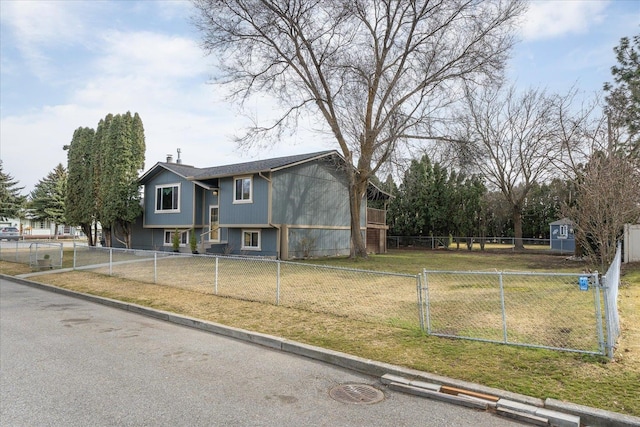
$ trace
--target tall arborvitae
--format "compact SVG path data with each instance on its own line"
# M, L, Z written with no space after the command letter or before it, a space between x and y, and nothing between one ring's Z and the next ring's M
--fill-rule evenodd
M74 132L71 143L64 148L68 150L67 183L67 188L65 200L65 216L68 224L80 226L87 237L89 245L94 246L95 242L91 233L91 227L96 219L96 203L93 182L93 166L94 158L92 154L94 150L94 139L95 133L94 129L80 127Z
M131 225L141 212L138 177L144 166L145 139L142 121L137 113L133 116L128 112L123 115L116 115L105 121L105 129L100 135L101 168L110 172L100 174L100 184L98 193L100 202L99 209L99 218L106 232L107 244L112 245L112 239L116 239L127 246L131 247Z

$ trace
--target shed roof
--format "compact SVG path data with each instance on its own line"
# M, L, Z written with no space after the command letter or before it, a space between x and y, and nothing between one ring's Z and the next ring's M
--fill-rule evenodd
M549 225L573 225L573 221L568 218L562 218L562 219L549 223Z

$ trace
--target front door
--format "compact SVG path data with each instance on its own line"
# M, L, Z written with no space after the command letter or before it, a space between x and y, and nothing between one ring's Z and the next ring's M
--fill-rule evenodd
M220 241L219 222L219 206L210 206L210 228L209 241L218 242Z

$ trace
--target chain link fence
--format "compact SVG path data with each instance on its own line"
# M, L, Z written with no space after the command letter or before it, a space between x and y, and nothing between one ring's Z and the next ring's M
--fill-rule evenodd
M598 274L520 273L503 272L431 271L425 270L423 296L426 318L427 332L432 335L480 340L501 343L603 354L602 324L596 320L601 319L599 297Z
M410 248L423 249L433 249L486 250L486 251L497 250L515 250L516 239L513 237L487 237L465 236L387 236L387 248L392 249ZM551 247L551 239L533 238L521 238L522 243L528 250L537 250L563 254L573 254L575 246L572 241L558 239L555 247Z
M0 260L5 261L26 264L35 269L46 269L59 268L62 266L63 254L63 244L52 242L32 242L21 240L20 241L6 242L0 241Z
M620 251L604 277L599 274L447 271L424 270L420 275L399 274L351 269L251 257L218 256L96 247L74 244L73 268L143 282L180 288L195 292L283 306L363 321L421 330L432 335L605 355L612 356L620 331L617 306L618 287L620 278ZM62 265L62 244L0 243L0 259L13 262L31 263L48 253L56 266Z
M579 274L563 273L485 272L459 271L423 271L423 286L419 295L427 333L432 335L458 338L603 355L613 358L615 345L620 333L617 302L621 262L620 245L616 256L606 274L601 277L597 272Z
M76 246L74 250L74 268L144 282L176 287L196 292L299 309L369 322L389 324L409 328L422 328L420 307L417 303L420 276L340 268L249 257L216 256Z
M604 304L606 320L607 355L610 359L614 357L614 346L620 335L620 322L617 302L618 297L621 273L622 249L621 244L618 243L616 254L611 264L602 280L604 299Z

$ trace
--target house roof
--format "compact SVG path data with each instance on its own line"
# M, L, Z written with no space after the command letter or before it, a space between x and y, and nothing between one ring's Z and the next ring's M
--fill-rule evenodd
M339 154L334 150L318 152L267 159L235 164L212 167L200 169L198 173L192 176L195 179L200 180L238 175L273 171L320 158Z
M144 184L148 179L158 173L160 169L168 170L183 178L194 181L199 185L206 187L201 181L210 179L263 172L268 172L277 170L320 158L339 154L334 150L318 152L274 158L241 163L203 168L199 168L178 163L158 162L140 177L140 182Z
M162 169L168 170L185 179L189 180L202 187L209 189L209 185L205 181L212 179L242 175L246 175L263 172L272 172L294 166L303 163L323 158L335 157L344 162L344 158L335 150L327 150L318 152L280 157L241 163L203 168L199 168L179 163L158 162L140 177L139 181L142 185ZM367 192L368 199L385 199L392 196L370 183Z

